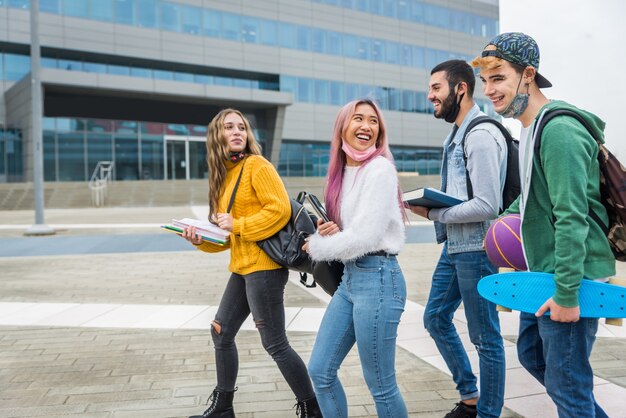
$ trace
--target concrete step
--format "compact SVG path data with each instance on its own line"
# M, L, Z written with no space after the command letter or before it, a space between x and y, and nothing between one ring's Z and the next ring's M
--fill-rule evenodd
M208 182L205 178L200 180L169 180L117 181L110 183L107 196L105 200L105 206L112 207L165 206L196 205L206 205L208 200ZM44 187L44 207L57 209L93 207L91 192L87 182L45 182ZM26 210L34 208L34 183L1 183L0 188L0 210ZM301 191L305 190L322 198L325 178L321 177L284 177L283 181L290 196L294 197ZM439 176L423 176L403 174L399 176L401 188L405 190L426 186L433 187L439 187Z

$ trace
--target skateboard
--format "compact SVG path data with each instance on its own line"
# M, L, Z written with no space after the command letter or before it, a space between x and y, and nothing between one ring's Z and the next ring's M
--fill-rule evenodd
M537 272L512 272L490 275L481 279L478 284L478 291L481 296L492 302L507 308L529 313L535 313L547 299L554 295L555 289L553 274ZM597 282L590 280L583 280L579 292L580 317L589 318L626 318L626 287L613 284Z

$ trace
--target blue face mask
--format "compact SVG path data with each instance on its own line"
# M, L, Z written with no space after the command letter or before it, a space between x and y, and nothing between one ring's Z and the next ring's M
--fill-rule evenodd
M523 76L523 74L518 85L517 90L518 92L513 99L507 108L500 112L497 113L506 118L516 118L520 116L526 109L528 105L529 99L529 93L525 94L519 93L519 89Z

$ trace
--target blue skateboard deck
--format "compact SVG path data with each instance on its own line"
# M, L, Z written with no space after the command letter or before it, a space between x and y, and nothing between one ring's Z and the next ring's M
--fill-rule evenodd
M478 291L482 297L494 303L510 309L534 314L543 304L546 300L554 295L555 289L553 274L537 272L511 272L487 276L481 279L478 284ZM626 318L626 287L587 280L583 280L579 292L580 316L588 318Z

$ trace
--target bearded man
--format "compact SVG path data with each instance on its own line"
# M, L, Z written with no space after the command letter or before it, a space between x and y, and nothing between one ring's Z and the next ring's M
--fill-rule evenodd
M441 170L441 190L464 201L460 205L438 209L411 205L412 212L434 221L438 243L444 243L441 255L432 277L431 289L424 315L424 323L451 372L461 399L445 418L499 417L504 403L505 371L505 357L498 316L495 305L481 297L477 290L477 283L482 277L498 272L485 255L483 240L492 220L496 218L502 206L502 195L506 173L507 149L505 139L497 126L490 122L480 123L466 133L467 127L473 119L485 115L474 102L475 75L470 64L460 60L450 60L437 65L431 72L428 98L434 107L434 116L454 125L443 144L443 158ZM480 380L480 392L466 352L452 321L454 313L463 301L471 343L478 349ZM468 194L468 178L473 192Z

